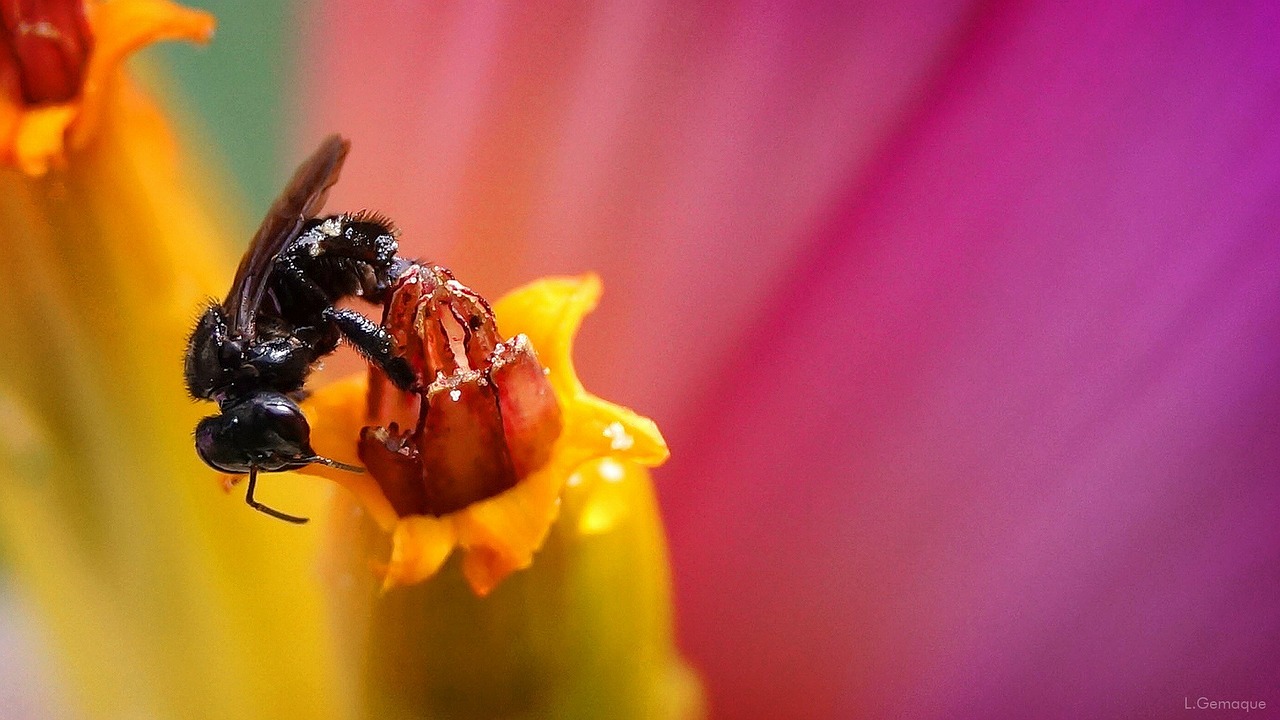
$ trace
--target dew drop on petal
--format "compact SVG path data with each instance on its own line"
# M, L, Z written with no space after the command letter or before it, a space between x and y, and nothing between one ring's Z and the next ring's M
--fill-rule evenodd
M634 439L620 422L614 421L604 428L603 434L610 440L610 449L617 451L625 451L630 449L634 444Z

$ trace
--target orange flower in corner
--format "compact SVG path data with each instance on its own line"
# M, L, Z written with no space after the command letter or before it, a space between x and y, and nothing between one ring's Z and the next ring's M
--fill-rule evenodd
M215 23L212 15L172 4L164 0L114 0L110 2L85 2L81 0L2 0L0 7L0 162L17 166L30 175L42 175L52 167L65 167L67 151L82 148L93 135L103 109L104 97L124 59L137 49L160 40L182 39L204 43L211 37Z
M385 568L384 590L425 580L434 574L457 546L464 550L463 573L477 595L486 595L509 573L529 566L557 515L562 490L577 469L593 459L613 458L655 467L669 456L665 443L654 422L587 393L577 378L571 360L573 338L584 316L595 306L601 287L597 276L543 279L516 290L492 306L442 268L415 266L401 276L387 302L383 320L418 376L420 389L410 394L397 391L377 370L319 390L303 407L313 427L312 441L318 453L344 462L364 464L370 471L362 476L313 465L303 471L326 476L353 491L381 528L392 533L392 554ZM499 326L511 335L504 341Z

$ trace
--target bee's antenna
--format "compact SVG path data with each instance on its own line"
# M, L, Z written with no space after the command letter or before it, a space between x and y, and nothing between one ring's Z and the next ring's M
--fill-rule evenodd
M358 473L362 473L366 470L361 466L347 464L342 462L316 455L305 460L308 462L320 464L337 469L349 472Z
M246 501L249 506L259 511L276 518L294 524L303 524L308 522L308 518L299 517L287 514L264 505L258 502L254 499L254 495L257 478L257 467L251 466L249 472L249 476L246 497Z

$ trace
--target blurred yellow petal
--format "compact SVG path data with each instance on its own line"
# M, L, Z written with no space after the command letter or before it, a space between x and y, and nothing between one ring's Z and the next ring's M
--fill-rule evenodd
M586 493L578 517L577 530L584 535L594 535L608 533L627 517L630 511L627 489L621 484L628 480L629 468L635 467L610 458L603 458L595 463L577 471L570 478L568 484L580 493Z
M12 152L16 163L21 170L29 175L43 175L51 166L65 167L64 140L67 127L75 120L79 111L79 104L60 104L27 110L21 114L13 140Z
M358 667L364 717L392 720L424 718L646 718L652 720L691 720L705 714L699 681L675 648L665 541L648 471L636 463L603 459L582 464L562 490L559 514L530 568L512 574L509 559L484 546L450 558L430 580L383 593L370 575L365 583L351 581L384 535L367 520L363 532L349 525L336 529L329 566L333 612L342 621L346 667ZM337 515L348 518L353 497L343 493Z

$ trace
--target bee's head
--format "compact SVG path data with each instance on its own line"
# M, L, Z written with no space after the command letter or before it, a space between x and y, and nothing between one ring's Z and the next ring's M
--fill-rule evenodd
M228 473L248 473L251 468L267 472L295 469L314 462L323 462L310 447L310 429L305 417L296 403L281 393L263 390L229 400L223 405L221 414L204 418L198 423L195 433L195 445L200 458L212 468Z

